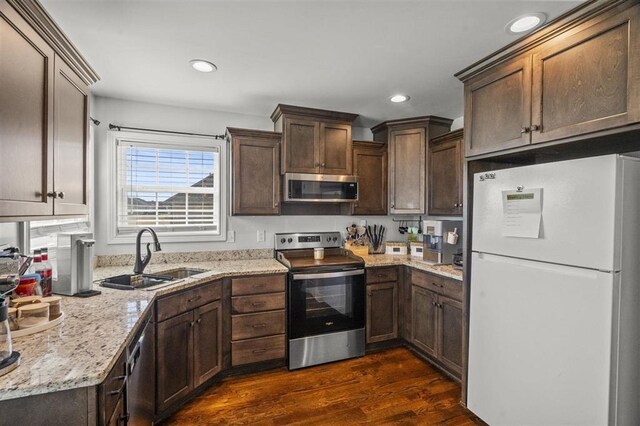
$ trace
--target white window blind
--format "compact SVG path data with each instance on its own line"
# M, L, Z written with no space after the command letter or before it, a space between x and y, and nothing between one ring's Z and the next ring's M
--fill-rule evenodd
M206 231L216 234L220 234L220 150L216 147L187 147L180 145L157 144L142 142L130 142L120 140L117 149L117 223L118 233L136 232L138 228L150 226L160 232L187 231Z

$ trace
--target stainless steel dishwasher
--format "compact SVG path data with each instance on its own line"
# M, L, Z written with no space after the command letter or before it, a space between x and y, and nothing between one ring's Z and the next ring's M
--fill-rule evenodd
M139 330L129 346L127 368L128 372L127 387L127 404L128 420L127 425L146 426L153 424L155 405L155 366L154 362L155 332L152 312L144 325Z

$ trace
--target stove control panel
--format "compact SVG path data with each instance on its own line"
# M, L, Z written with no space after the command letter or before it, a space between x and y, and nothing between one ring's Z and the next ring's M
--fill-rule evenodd
M278 250L294 249L325 248L333 248L342 246L342 237L340 232L320 232L318 233L281 233L275 234L275 249Z

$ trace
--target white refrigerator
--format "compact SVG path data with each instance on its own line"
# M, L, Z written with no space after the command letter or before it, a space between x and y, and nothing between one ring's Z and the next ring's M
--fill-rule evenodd
M506 169L474 175L472 250L470 285L468 381L467 407L490 425L640 425L640 159L616 155L597 157Z

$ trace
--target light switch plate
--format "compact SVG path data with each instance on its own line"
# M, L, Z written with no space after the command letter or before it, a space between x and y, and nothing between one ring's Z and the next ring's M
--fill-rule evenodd
M227 232L227 242L235 242L235 231L231 230Z
M257 233L257 241L260 242L264 242L265 240L265 235L266 231L262 230L258 230Z

